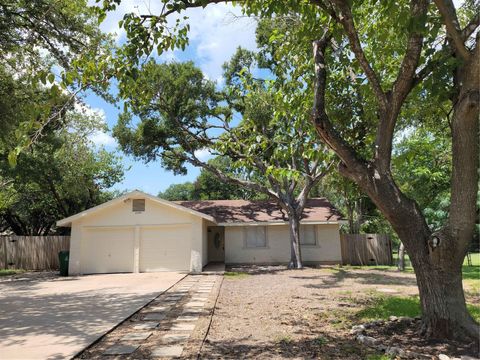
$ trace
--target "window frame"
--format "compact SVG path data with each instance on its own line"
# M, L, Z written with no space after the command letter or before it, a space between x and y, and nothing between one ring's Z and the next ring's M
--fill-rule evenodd
M268 226L264 225L252 225L248 226L244 226L243 229L243 241L244 249L267 249L269 248L268 241ZM253 229L257 230L257 229L261 227L264 228L264 240L265 245L263 246L249 246L247 238L248 234L247 236L248 229ZM257 235L258 235L258 231L256 231Z
M300 236L300 246L307 247L317 247L319 246L318 239L317 228L316 224L300 224L300 230L299 228ZM305 228L306 226L310 226L313 227L314 244L308 244L302 243L302 238L305 233Z

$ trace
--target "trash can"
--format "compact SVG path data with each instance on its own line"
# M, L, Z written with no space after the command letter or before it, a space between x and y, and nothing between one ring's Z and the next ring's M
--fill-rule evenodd
M68 276L69 258L69 251L60 251L59 254L60 276Z

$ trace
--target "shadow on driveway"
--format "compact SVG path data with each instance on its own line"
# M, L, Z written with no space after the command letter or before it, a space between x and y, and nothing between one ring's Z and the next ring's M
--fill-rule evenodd
M0 282L0 353L4 359L60 359L72 357L99 337L184 277L182 273L166 272L164 273L132 274L111 274L66 278L53 278L44 280Z

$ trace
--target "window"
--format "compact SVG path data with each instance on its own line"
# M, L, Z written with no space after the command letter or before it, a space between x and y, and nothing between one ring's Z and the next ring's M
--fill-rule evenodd
M264 226L248 226L244 228L245 230L245 243L247 248L264 248L267 246L266 239L266 227Z
M300 244L303 245L316 245L316 236L315 225L301 225L300 228Z
M141 212L145 211L145 199L133 199L132 204L132 211L135 212Z

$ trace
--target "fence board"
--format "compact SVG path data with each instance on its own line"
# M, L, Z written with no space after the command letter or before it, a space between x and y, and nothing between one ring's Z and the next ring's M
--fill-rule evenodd
M32 270L55 270L59 268L58 252L64 250L69 250L70 236L19 236L14 235L10 236L0 236L0 268L8 268Z
M392 256L391 240L388 235L376 234L341 234L341 246L342 260L343 264L358 265L391 265L393 261Z

